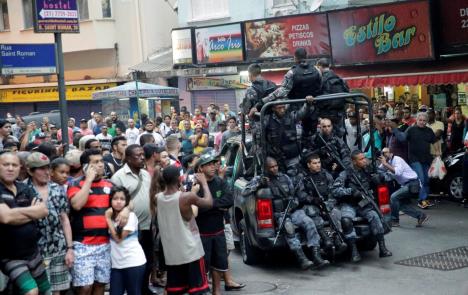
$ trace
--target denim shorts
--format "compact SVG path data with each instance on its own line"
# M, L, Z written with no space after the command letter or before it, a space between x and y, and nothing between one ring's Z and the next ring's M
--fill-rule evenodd
M74 242L74 254L75 258L72 270L72 279L74 287L80 287L92 285L95 282L106 284L110 282L111 261L110 254L110 244L96 245L88 245L77 242Z

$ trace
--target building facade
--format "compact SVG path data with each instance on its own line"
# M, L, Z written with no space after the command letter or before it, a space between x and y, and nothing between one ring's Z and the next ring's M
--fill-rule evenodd
M164 1L142 0L77 0L80 20L80 34L63 34L62 38L67 89L69 115L76 117L88 116L91 111L106 111L102 101L91 101L91 95L93 91L109 88L132 79L130 66L145 61L150 56L168 49L171 43L171 28L177 26L177 12ZM25 115L31 112L44 112L58 108L57 80L55 75L19 75L17 76L3 76L0 85L0 113L7 113ZM53 34L35 34L33 28L32 0L0 0L0 43L54 43Z

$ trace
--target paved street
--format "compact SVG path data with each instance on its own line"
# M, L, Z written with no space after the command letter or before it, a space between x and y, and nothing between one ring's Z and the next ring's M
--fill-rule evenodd
M387 237L387 245L394 254L391 258L378 259L378 250L363 253L363 261L356 265L346 262L336 263L322 271L300 271L292 262L292 258L283 259L279 262L268 262L262 265L253 267L244 264L238 252L231 254L231 260L233 272L237 281L248 283L245 291L234 294L358 294L363 295L370 294L374 295L397 294L435 294L453 295L468 294L468 268L463 268L451 271L443 271L426 268L402 266L394 263L398 261L413 257L468 245L468 210L448 201L442 201L436 208L425 211L432 217L424 228L415 228L416 221L406 216L402 216L400 221L401 227L395 229Z

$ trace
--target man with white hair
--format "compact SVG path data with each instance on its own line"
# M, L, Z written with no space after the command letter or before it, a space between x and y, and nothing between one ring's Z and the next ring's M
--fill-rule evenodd
M419 193L418 207L425 209L433 205L432 203L427 200L429 192L429 183L428 174L429 168L433 159L430 150L431 144L435 143L438 139L431 128L427 127L428 117L427 113L423 112L417 113L416 124L410 127L404 132L397 129L396 123L392 123L392 131L400 142L408 142L408 158L410 166L416 173L422 184L422 187Z

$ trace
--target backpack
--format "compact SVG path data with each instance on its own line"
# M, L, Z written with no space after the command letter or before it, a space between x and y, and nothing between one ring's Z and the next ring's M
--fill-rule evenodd
M349 87L346 82L332 71L328 71L323 74L322 86L323 94L327 94L340 93L344 92L349 93Z
M277 87L275 83L269 80L262 80L261 83L252 83L252 88L256 91L257 95L257 99L259 99L259 100L265 97L266 97L272 93L277 89Z

